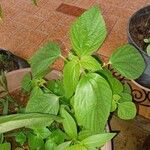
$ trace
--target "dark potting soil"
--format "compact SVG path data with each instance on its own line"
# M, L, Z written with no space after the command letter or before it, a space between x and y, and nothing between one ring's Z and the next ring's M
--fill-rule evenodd
M18 109L18 107L21 107L22 108L26 106L29 98L29 94L28 96L27 94L23 92L19 89L20 90L16 90L10 94L11 96L11 100L12 98L13 102L9 102L9 114L12 114L17 113ZM0 107L0 115L2 115L2 111L3 107L1 105ZM4 98L5 100L5 97Z
M18 66L14 60L13 57L3 54L0 54L0 70L6 71L7 72L18 69Z
M144 39L150 38L150 16L149 14L147 15L139 16L139 18L134 20L130 26L130 29L129 29L131 37L135 43L136 43L138 47L145 51L146 51L146 46L147 48L148 44L144 42Z

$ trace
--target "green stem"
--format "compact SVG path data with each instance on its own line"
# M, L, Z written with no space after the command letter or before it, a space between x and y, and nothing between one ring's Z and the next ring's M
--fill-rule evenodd
M64 61L68 62L68 61L64 56L60 55L60 56Z
M102 67L103 68L109 65L110 63L109 61L108 63L104 63Z

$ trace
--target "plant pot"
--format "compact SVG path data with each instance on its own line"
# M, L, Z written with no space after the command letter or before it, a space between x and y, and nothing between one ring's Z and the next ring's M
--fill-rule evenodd
M3 70L8 72L11 71L16 70L22 68L28 68L29 66L29 65L26 60L23 59L17 56L16 56L10 52L4 49L0 49L0 55L2 54L5 59L4 63L1 63L0 61L0 70L3 69Z
M10 92L12 92L20 88L21 86L21 82L25 74L30 72L32 70L29 68L25 68L27 69L22 69L10 72L6 74L6 78L8 83L8 88ZM50 72L46 77L46 79L50 80L57 79L61 78L62 74L58 71L54 70ZM111 141L107 143L106 142L105 146L102 147L101 150L112 150L112 146ZM107 131L109 131L109 127L107 125Z
M139 10L131 16L130 20L129 21L127 32L128 32L128 39L129 43L133 44L141 54L143 57L145 61L146 65L146 67L142 75L137 79L134 81L141 85L142 89L144 86L146 89L150 89L150 58L145 51L147 46L147 44L143 42L145 38L150 38L150 5Z

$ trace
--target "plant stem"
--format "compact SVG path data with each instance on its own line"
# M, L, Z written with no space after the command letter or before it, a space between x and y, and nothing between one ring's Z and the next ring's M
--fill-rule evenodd
M68 61L64 56L60 55L60 56L64 61L68 62Z
M110 63L109 61L108 63L104 63L102 67L103 68L109 65Z

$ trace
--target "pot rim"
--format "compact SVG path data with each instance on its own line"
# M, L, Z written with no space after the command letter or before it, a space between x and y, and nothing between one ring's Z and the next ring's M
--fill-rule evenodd
M132 20L136 15L142 11L147 8L150 8L150 5L146 5L148 6L145 6L139 9L139 10L132 14L132 15L129 19L127 27L127 34L131 41L134 45L137 49L138 48L139 51L148 57L149 57L150 57L150 56L148 56L148 55L144 50L140 50L142 49L136 44L131 36L129 28L130 28L130 25Z
M131 80L132 84L133 83L140 88L146 91L150 91L150 89L145 87L141 85L137 82L135 80Z

